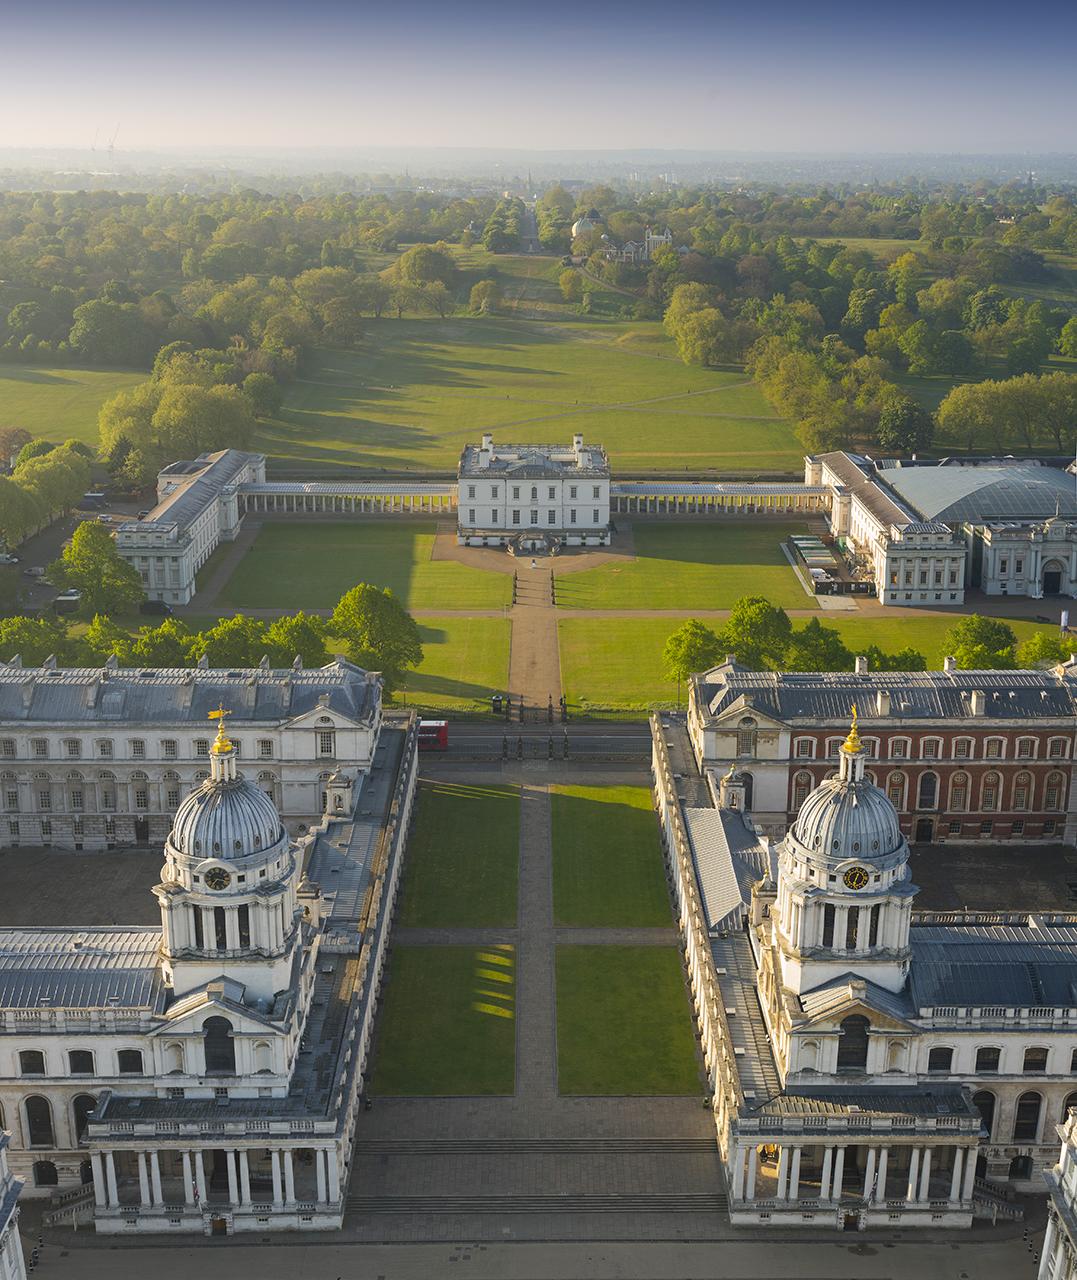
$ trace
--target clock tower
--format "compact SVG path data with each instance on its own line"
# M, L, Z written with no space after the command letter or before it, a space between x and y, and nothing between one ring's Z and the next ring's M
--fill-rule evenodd
M218 733L210 752L211 776L181 802L165 845L165 864L154 892L160 904L163 924L162 962L165 975L178 997L222 976L244 985L247 1002L268 1002L291 985L295 956L301 942L302 913L297 904L296 892L300 871L288 836L271 798L236 772L236 749L225 733L225 709L210 713L218 722Z
M917 887L910 882L908 845L891 802L865 775L866 754L858 734L856 708L854 704L852 728L839 753L839 776L823 781L806 799L779 849L775 939L779 948L783 986L800 995L835 978L852 974L897 993L907 980L910 954L909 937L912 903Z

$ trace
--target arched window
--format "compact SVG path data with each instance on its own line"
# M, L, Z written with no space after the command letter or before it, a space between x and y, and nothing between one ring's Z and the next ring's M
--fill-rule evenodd
M50 1104L46 1098L35 1095L27 1098L24 1103L27 1137L27 1145L33 1147L52 1147L56 1145Z
M20 1074L24 1076L39 1076L45 1074L45 1060L43 1052L36 1050L21 1050L19 1056Z
M866 1017L859 1015L850 1015L840 1023L840 1037L838 1045L837 1065L838 1071L866 1071L868 1047L868 1033L869 1023Z
M94 1065L93 1052L86 1050L70 1050L69 1055L69 1070L72 1075L92 1075L94 1071Z
M798 811L803 804L812 789L812 778L809 773L801 771L794 775L793 786L792 805L793 811Z
M922 810L931 810L936 808L938 791L938 774L927 772L920 775L918 787L918 808Z
M1029 809L1032 790L1032 778L1030 773L1023 771L1016 775L1013 786L1013 811L1025 811Z
M1021 1095L1016 1107L1013 1131L1013 1140L1035 1142L1038 1136L1042 1106L1042 1098L1038 1092L1030 1091Z
M206 1073L212 1075L235 1075L235 1049L231 1023L225 1017L214 1016L207 1019L203 1024Z
M1062 801L1065 791L1065 783L1064 776L1058 772L1051 772L1046 778L1044 790L1044 809L1048 811L1060 811L1062 807Z
M58 1186L58 1175L56 1165L51 1161L38 1161L33 1164L33 1175L34 1185L39 1187L46 1186Z
M990 1141L993 1128L996 1100L994 1094L985 1089L974 1094L973 1102L981 1114L983 1129Z
M888 777L886 790L888 798L895 809L901 812L905 807L906 781L904 774L897 772L892 772Z
M85 1139L88 1117L96 1109L97 1101L92 1095L76 1095L73 1100L72 1107L75 1133L77 1142L81 1145Z
M949 809L954 812L963 812L968 810L970 777L967 773L960 772L953 775L950 783L949 802Z
M950 1073L952 1069L953 1049L949 1047L934 1047L929 1051L928 1062L928 1073Z
M1025 1050L1023 1062L1023 1073L1028 1074L1034 1074L1045 1073L1047 1069L1048 1051L1046 1047L1030 1047Z
M1060 1120L1063 1124L1065 1122L1071 1109L1077 1108L1077 1092L1068 1094L1063 1104Z
M976 1074L997 1073L999 1069L1000 1059L1000 1048L992 1046L984 1046L977 1050L975 1070Z
M996 772L990 772L984 776L981 787L981 809L987 812L998 810L1000 787L1000 775Z
M125 1049L118 1052L117 1058L119 1074L139 1075L143 1074L143 1056L141 1050Z
M823 910L823 922L822 945L825 947L833 947L834 943L835 917L835 907L831 904L825 904Z
M754 756L756 752L756 721L751 717L742 717L739 723L737 733L737 750L739 756Z

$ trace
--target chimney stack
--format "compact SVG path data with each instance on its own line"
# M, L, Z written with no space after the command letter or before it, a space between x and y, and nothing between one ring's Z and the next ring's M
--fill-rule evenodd
M985 711L985 695L983 690L979 689L974 689L971 693L971 710L973 715L982 716Z
M869 671L869 666L867 656L858 655L855 659L855 674L860 675L867 675Z
M947 674L952 674L957 670L956 659L954 656L945 656L943 664L943 671Z
M884 689L879 689L876 696L877 712L878 716L888 716L890 713L890 707L891 699L889 691Z
M484 469L489 467L493 456L493 437L492 433L484 433L482 436L482 441L478 460L480 468Z

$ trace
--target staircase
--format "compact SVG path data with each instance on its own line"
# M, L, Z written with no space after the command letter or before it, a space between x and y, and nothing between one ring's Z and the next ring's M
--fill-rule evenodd
M1016 1200L1012 1192L1005 1186L993 1183L981 1178L976 1178L974 1182L973 1195L973 1214L975 1218L988 1219L993 1223L999 1220L1018 1221L1025 1219L1024 1209Z

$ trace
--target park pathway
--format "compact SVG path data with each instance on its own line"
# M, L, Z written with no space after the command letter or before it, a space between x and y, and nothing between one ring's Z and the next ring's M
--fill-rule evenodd
M562 695L562 688L557 629L558 612L554 602L551 570L547 559L537 561L521 558L516 576L516 598L509 615L512 624L508 690L514 699L523 701L528 706L545 708L551 700L556 708Z

